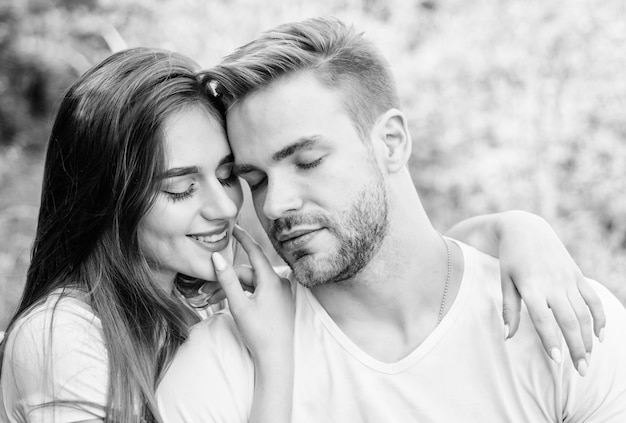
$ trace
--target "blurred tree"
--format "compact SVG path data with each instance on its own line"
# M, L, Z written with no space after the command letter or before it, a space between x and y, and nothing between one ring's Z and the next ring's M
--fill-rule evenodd
M586 272L604 281L621 294L625 293L626 255L625 162L626 147L623 110L626 88L620 73L626 64L623 46L626 39L626 21L619 18L625 16L626 6L622 1L591 2L586 0L545 2L537 1L500 2L496 0L473 3L451 0L438 3L434 30L428 33L415 53L404 56L399 64L399 81L413 81L413 89L402 90L404 103L413 119L413 132L416 145L412 172L430 212L444 228L464 215L513 208L521 208L539 213L553 224Z
M396 74L403 107L410 120L414 143L411 171L422 198L436 226L442 229L469 215L515 208L536 212L549 220L586 273L604 282L626 303L626 114L626 84L621 74L626 67L626 1L556 0L484 0L478 3L459 0L320 0L313 2L302 0L135 0L2 0L0 6L0 238L0 329L21 291L32 236L40 186L41 153L59 97L72 80L111 52L130 46L146 45L172 49L195 58L202 66L209 66L260 32L282 22L330 14L352 23L374 41L389 59ZM253 211L246 209L245 220L253 222Z

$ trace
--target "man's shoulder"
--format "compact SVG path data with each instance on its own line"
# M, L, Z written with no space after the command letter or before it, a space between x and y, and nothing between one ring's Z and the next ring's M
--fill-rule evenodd
M495 272L499 267L499 259L489 255L469 245L455 239L450 239L459 246L463 254L464 264L466 269L472 269L473 266L477 266L476 270L480 270L491 273Z
M458 245L461 250L463 259L463 273L459 295L463 299L466 295L476 305L484 303L490 303L494 300L497 305L501 303L502 294L500 278L500 264L498 259L487 254L471 246L456 240L452 240Z
M274 266L273 268L277 275L278 275L283 278L289 279L292 283L296 283L294 281L293 274L292 270L287 265L284 265L280 266Z
M587 278L587 280L596 293L600 296L601 300L612 308L615 307L618 313L625 312L626 314L626 308L624 304L622 304L615 294L607 288L604 284L599 281L593 279Z
M594 280L588 279L589 282L601 301L603 306L606 319L604 341L600 342L594 337L594 349L592 353L592 361L598 361L602 360L614 363L616 367L621 369L621 375L620 377L624 379L622 385L626 393L626 308L614 294L604 285ZM590 368L594 363L592 362Z
M563 366L565 372L563 389L568 398L567 409L572 421L587 421L620 422L626 421L626 336L626 308L605 286L598 282L590 280L590 284L601 300L606 317L605 335L602 343L594 336L589 368L585 377L581 377L571 369L575 368L567 354Z
M626 337L623 335L626 334L626 307L604 284L592 279L587 279L593 289L601 300L607 319L606 328L608 336L608 331L614 331L616 337L619 337L626 346Z

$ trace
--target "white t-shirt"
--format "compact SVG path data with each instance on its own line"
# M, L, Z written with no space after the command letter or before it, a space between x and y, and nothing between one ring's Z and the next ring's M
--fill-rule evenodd
M295 290L296 314L294 412L294 422L479 422L626 422L626 308L600 284L593 285L601 298L607 315L606 340L595 344L587 376L579 376L566 353L561 364L556 364L546 354L524 308L519 332L509 341L503 341L502 299L498 261L460 243L464 254L465 267L460 289L454 303L441 323L419 347L398 362L384 363L371 357L351 341L332 320L308 289L298 286ZM250 360L231 321L226 316L219 321L201 322L181 349L158 389L157 396L166 422L246 422L250 408L254 381ZM568 352L563 341L561 351Z
M0 423L45 422L72 422L105 417L108 388L108 357L101 322L94 314L90 306L75 295L60 298L59 291L52 294L41 304L22 317L11 331L7 342L0 381ZM224 308L224 304L218 304L203 310L191 309L204 319ZM175 294L184 303L183 295Z
M105 417L105 408L108 385L108 360L100 321L82 300L72 297L64 297L59 301L58 294L51 294L46 300L20 319L8 335L0 381L0 421L15 423L71 422Z
M176 356L181 358L174 361L167 370L165 378L157 388L157 398L161 415L165 422L248 422L253 397L254 375L254 368L245 346L238 336L236 327L231 315L224 310L195 325L191 332L191 342L184 343L178 351ZM195 401L202 401L202 405L196 408Z

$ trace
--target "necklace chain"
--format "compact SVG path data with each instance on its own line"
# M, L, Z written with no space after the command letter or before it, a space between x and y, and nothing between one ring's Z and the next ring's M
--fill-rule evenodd
M447 241L440 233L440 236L446 248L447 260L447 272L446 279L438 316L437 325L439 325L443 317L447 296L451 275L451 255L449 246Z

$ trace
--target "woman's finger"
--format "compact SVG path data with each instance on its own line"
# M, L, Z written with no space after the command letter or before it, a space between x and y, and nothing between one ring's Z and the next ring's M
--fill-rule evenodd
M591 313L593 320L594 332L601 343L604 339L604 328L606 324L606 318L601 300L591 285L591 280L583 277L579 282L578 287L580 293Z
M216 273L218 281L228 300L230 308L237 309L244 305L247 298L234 270L226 261L220 253L214 252L212 255L212 260Z
M545 350L552 359L557 363L561 363L562 359L562 353L560 347L560 342L557 333L556 325L554 321L554 317L547 304L538 300L531 294L526 294L524 298L531 319L539 336Z
M254 292L256 282L255 281L255 275L254 270L251 266L247 265L237 265L234 269L237 276L242 286L245 291Z
M501 282L503 297L503 318L505 326L504 340L508 339L516 333L519 326L521 303L521 297L511 278L509 276L507 272L501 271Z
M587 353L581 332L581 328L578 317L569 303L558 302L554 304L549 304L552 310L555 318L562 332L569 351L572 362L579 373L583 376L587 373L588 359Z
M234 235L248 255L249 261L252 266L254 276L253 281L255 290L259 285L274 286L278 286L280 279L276 274L273 267L263 251L260 245L255 241L250 236L245 230L237 225L233 232Z
M586 304L579 291L577 290L568 292L568 297L570 305L578 321L580 329L580 335L587 355L591 354L593 346L593 324L590 312Z
M273 270L271 263L267 258L260 245L242 228L236 224L233 233L234 236L246 252L250 262L255 271L261 270L265 271L269 270Z
M221 289L219 289L212 295L207 299L208 304L210 305L214 305L219 303L226 299L226 295L224 291Z
M210 305L217 304L225 298L225 295L221 286L218 282L212 281L208 281L201 287L199 293L199 297L206 303Z

